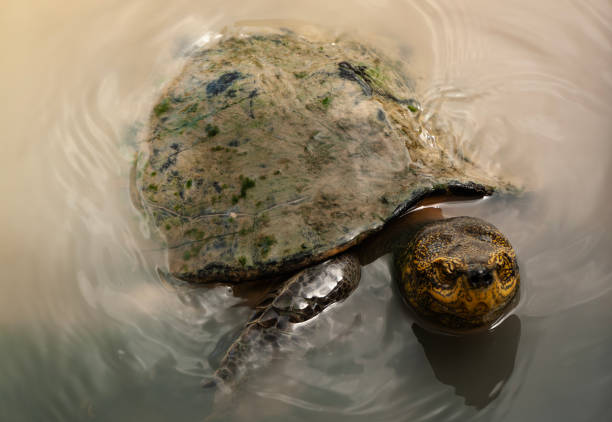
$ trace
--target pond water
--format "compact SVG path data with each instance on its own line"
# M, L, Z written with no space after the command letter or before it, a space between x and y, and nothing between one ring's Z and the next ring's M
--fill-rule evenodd
M2 50L0 119L4 133L0 158L0 266L0 420L7 421L151 420L382 421L544 420L600 421L612 415L612 216L609 182L612 178L612 6L609 1L384 0L284 2L278 1L62 1L3 3L0 21ZM128 175L136 147L135 140L160 89L180 68L186 50L215 36L223 27L245 19L300 20L394 44L412 67L424 105L445 117L459 141L480 161L528 186L529 195L514 201L488 200L444 205L444 215L477 215L494 223L508 235L518 253L522 279L522 298L513 315L493 332L468 339L435 336L414 325L392 287L388 256L366 265L360 287L342 306L335 306L303 329L303 335L289 351L252 375L233 396L220 399L198 385L218 358L217 341L229 338L250 312L225 288L175 290L160 279L156 269L165 269L165 257L129 200Z

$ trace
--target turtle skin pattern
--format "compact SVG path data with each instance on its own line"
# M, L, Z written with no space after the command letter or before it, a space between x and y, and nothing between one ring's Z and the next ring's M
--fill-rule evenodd
M507 238L493 225L480 219L471 217L457 217L425 223L413 231L409 230L404 241L401 235L393 249L396 270L395 279L406 302L422 319L444 331L459 331L487 327L502 317L517 296L520 280L516 255ZM254 314L228 349L214 375L214 381L208 384L230 387L242 379L249 369L262 365L262 356L269 356L281 346L282 341L290 337L296 326L316 316L331 304L344 300L355 290L361 278L361 264L355 253L349 252L299 272L261 302Z
M518 292L520 281L519 270L515 252L507 238L493 225L477 218L469 217L456 217L428 224L417 232L407 247L395 250L395 260L397 272L396 281L405 300L418 314L428 320L452 329L469 329L493 323L501 317Z
M315 266L307 268L290 278L276 291L263 300L224 355L213 377L207 386L220 385L228 387L237 383L245 374L248 369L261 364L262 351L268 350L272 352L280 347L280 342L290 334L294 325L307 321L320 313L331 304L345 300L358 286L361 276L361 267L359 261L353 254L347 253L331 259Z

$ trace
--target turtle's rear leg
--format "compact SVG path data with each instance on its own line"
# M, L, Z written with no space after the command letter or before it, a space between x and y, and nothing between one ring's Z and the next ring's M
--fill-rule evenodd
M361 275L361 267L358 259L353 254L344 254L315 266L307 268L290 278L278 289L263 301L230 346L221 361L212 381L205 385L221 384L228 387L237 383L245 374L248 369L257 366L257 362L264 356L278 348L280 341L290 335L293 325L307 321L320 313L327 307L348 297L358 285Z

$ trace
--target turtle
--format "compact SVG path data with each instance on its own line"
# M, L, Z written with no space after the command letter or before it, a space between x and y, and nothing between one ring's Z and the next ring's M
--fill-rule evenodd
M275 287L255 306L254 313L227 349L212 378L215 385L234 385L243 375L256 350L274 346L291 327L314 318L332 304L346 299L359 284L361 267L371 254L366 245L376 244L376 254L393 253L396 285L404 300L418 317L444 329L466 331L488 326L501 318L518 296L520 280L516 254L507 237L493 225L475 217L425 218L407 225L395 223L431 198L466 197L517 194L515 185L474 162L441 123L420 104L405 62L365 43L345 37L318 40L289 30L232 32L190 53L181 72L165 88L150 113L148 130L134 168L133 188L140 210L166 240L169 276L191 283L226 283L234 285L275 280Z

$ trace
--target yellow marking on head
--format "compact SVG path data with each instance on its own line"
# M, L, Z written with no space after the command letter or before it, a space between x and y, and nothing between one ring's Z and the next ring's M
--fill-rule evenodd
M456 302L459 298L462 289L455 287L451 289L440 289L430 288L429 291L430 296L442 303L449 304Z
M479 325L498 317L518 289L519 277L515 253L506 238L490 224L477 219L462 218L449 220L425 227L423 235L418 235L411 247L399 256L400 273L402 281L403 293L415 309L423 315L432 315L455 323ZM468 279L477 267L491 272L490 283L481 284L478 279Z

